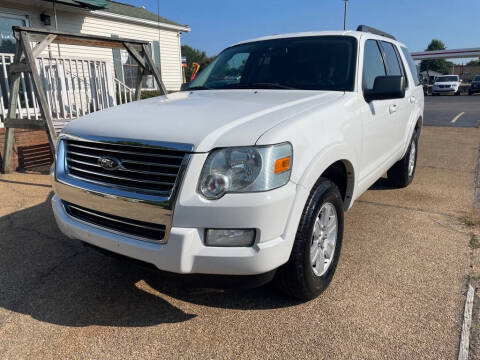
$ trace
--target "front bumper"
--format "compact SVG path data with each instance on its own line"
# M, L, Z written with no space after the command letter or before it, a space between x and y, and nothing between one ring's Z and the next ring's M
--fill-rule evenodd
M132 237L96 227L77 220L68 215L60 199L55 195L52 199L52 205L56 221L61 231L70 238L80 240L110 251L152 264L161 270L178 273L220 274L225 275L250 275L266 273L284 264L288 259L292 245L291 241L281 236L265 241L257 241L253 247L237 248L210 247L204 246L204 228L188 228L172 227L166 243L155 243L139 240ZM280 201L276 206L283 206ZM258 235L261 236L261 228Z
M432 93L454 93L459 89L451 88L433 88L432 91Z
M236 275L253 275L266 273L280 266L288 261L301 212L308 194L306 190L292 182L274 190L256 193L228 194L216 201L209 201L200 196L196 190L198 176L208 154L204 153L191 154L185 176L181 176L182 181L176 196L166 200L86 181L69 176L66 172L64 162L57 160L57 168L52 170L52 181L55 194L52 200L52 204L56 220L61 231L72 239L78 239L104 249L152 264L161 270L178 273L186 273ZM166 225L167 230L162 240L154 241L120 230L114 230L100 221L94 222L80 218L66 209L66 203L108 216L114 216L121 222L129 221L146 222L149 226ZM256 229L255 244L251 247L215 247L205 246L204 237L205 229ZM64 159L63 148L59 147L58 159Z

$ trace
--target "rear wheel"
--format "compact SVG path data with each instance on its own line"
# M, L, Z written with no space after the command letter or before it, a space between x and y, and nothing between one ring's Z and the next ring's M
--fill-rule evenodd
M403 188L408 186L413 180L415 174L417 159L418 140L418 136L416 131L414 131L408 148L406 153L403 158L396 163L388 170L387 175L389 182L396 187Z
M343 235L343 201L338 187L332 182L324 178L320 178L310 195L305 206L298 229L289 261L277 270L275 282L282 291L291 296L303 300L310 300L316 297L327 288L333 277L339 259Z

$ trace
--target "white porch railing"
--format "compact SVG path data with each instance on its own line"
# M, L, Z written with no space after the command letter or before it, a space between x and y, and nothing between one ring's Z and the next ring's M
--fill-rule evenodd
M117 104L122 104L133 101L133 97L135 92L132 88L129 88L126 84L122 82L118 79L114 78L116 101Z
M113 77L113 64L103 60L70 58L56 57L58 58L40 57L36 59L40 76L46 93L54 124L57 128L61 128L66 122L89 113L132 101L134 90L128 87L123 83ZM30 76L22 75L17 110L17 117L32 119L39 119L40 115L38 103L34 93ZM5 119L7 115L10 90L9 73L9 67L13 60L13 54L0 54L0 118Z

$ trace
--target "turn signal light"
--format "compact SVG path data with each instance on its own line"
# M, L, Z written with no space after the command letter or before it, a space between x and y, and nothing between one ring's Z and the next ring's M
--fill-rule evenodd
M279 159L278 158L275 162L274 169L274 173L277 174L284 172L290 169L291 160L290 156Z

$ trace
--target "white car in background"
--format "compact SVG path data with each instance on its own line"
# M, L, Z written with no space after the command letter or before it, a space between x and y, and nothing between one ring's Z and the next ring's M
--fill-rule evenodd
M458 75L446 75L437 77L433 86L432 91L432 95L438 95L443 93L447 93L451 94L460 95L459 89L461 84L461 81Z

